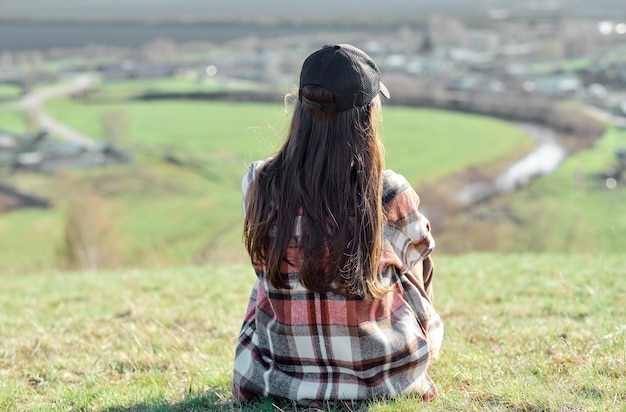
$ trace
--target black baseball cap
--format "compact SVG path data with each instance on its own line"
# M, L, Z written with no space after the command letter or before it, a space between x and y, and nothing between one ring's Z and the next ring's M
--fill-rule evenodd
M349 44L338 44L334 45L327 45L312 54L304 61L300 75L299 98L300 102L311 109L329 112L338 112L366 105L380 93L386 98L390 97L389 91L380 80L381 74L375 62L363 51ZM302 87L307 85L315 85L323 87L334 94L335 103L330 103L315 102L301 95Z

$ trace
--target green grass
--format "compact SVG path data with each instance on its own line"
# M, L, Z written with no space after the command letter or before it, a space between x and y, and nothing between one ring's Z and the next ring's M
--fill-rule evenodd
M97 410L102 411L224 411L240 409L232 400L229 393L234 346L255 274L248 265L221 265L215 266L86 273L43 272L36 275L3 276L0 292L0 377L0 410L33 411ZM453 256L435 254L436 272L436 305L446 325L442 357L431 366L432 375L442 395L429 405L411 398L363 403L352 410L371 411L422 410L431 411L626 411L626 388L622 382L626 372L626 322L623 311L626 306L626 260L623 255L494 254ZM247 411L306 410L288 405L260 402L241 409Z
M86 104L67 100L55 100L46 107L54 117L96 139L102 139L105 134L102 118L112 113L126 121L126 135L120 144L135 153L136 161L130 165L49 175L16 175L11 178L19 187L55 199L56 210L17 212L4 216L0 226L0 239L10 239L4 252L7 258L0 263L0 271L17 272L55 266L58 261L66 197L89 191L99 192L110 217L115 216L117 241L127 265L156 266L241 260L241 254L236 252L241 236L241 202L240 183L244 170L253 160L265 158L279 147L288 125L289 113L277 104L172 101ZM464 114L386 106L382 133L389 167L405 175L413 182L432 180L528 150L529 141L519 130L499 120ZM162 159L167 153L198 166L193 170L172 165Z
M0 102L5 101L11 101L16 100L20 97L22 93L22 88L16 85L0 83Z
M226 81L212 77L207 77L201 73L189 73L191 74L181 75L174 77L155 79L139 79L112 81L103 82L96 90L91 93L90 98L97 100L115 100L128 99L147 94L164 93L203 93L249 91L267 89L266 85L260 84L255 82L240 80L230 80Z
M128 119L127 138L131 145L150 145L213 153L215 156L232 154L245 161L271 152L275 147L287 124L287 115L280 105L244 103L165 101L151 101L111 104L82 104L62 99L47 104L47 109L52 116L96 139L106 138L101 117L108 112L121 112Z
M603 171L606 166L617 163L614 153L617 148L626 146L626 130L611 129L594 147L581 152L567 160L556 172L538 179L528 188L505 198L499 204L506 203L510 213L515 216L518 223L503 222L501 227L503 250L528 250L538 252L546 250L562 252L593 252L626 253L626 191L623 183L612 190L607 189L604 182L590 179L591 174Z
M9 108L0 106L0 132L5 131L7 132L24 133L27 131L27 126L25 121L25 117L22 113L18 111L13 108Z

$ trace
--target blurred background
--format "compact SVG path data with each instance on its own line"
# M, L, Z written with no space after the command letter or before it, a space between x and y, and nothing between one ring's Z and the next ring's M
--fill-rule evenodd
M239 182L250 161L270 155L279 145L289 118L283 107L283 96L295 86L303 58L326 43L351 43L367 51L378 63L393 97L386 104L384 131L388 166L406 175L421 195L423 211L432 221L440 252L600 252L623 253L626 228L624 177L626 148L626 2L619 0L472 1L455 0L317 1L297 4L283 0L212 2L197 0L3 0L0 6L0 271L10 273L33 270L88 269L222 263L244 260L241 245L241 211Z

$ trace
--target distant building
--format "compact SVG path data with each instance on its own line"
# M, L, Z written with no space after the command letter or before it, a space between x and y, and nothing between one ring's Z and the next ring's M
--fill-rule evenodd
M79 169L103 167L111 164L128 163L132 161L133 157L131 153L117 149L107 142L103 141L97 143L91 147L85 147L79 144L59 141L50 137L45 130L36 134L18 135L0 131L0 167L12 172L23 170L34 171L49 171L69 169Z
M572 73L559 73L545 76L534 80L533 92L539 94L558 97L569 97L577 95L584 91L584 85L578 76Z
M159 62L127 60L120 63L100 66L98 69L103 81L115 81L131 79L140 79L157 78L170 77L177 73L179 65Z

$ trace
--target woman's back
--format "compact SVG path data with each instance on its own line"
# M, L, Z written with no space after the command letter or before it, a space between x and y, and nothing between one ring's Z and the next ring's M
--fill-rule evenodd
M436 395L436 390L425 371L432 357L438 353L443 330L439 317L427 299L402 271L410 264L406 259L422 260L427 258L434 245L426 220L417 210L419 199L403 177L390 171L385 171L382 198L385 217L383 250L379 268L381 283L391 291L379 299L371 300L328 293L313 293L299 283L299 267L303 252L295 239L287 254L290 264L285 262L282 271L290 288L277 288L268 281L264 265L254 265L258 278L253 290L236 351L234 392L241 401L260 395L297 400L305 404L318 400L344 400L367 399L377 396L393 397L406 392L430 398ZM263 162L257 162L249 168L244 180L244 194ZM296 228L294 237L301 235Z

